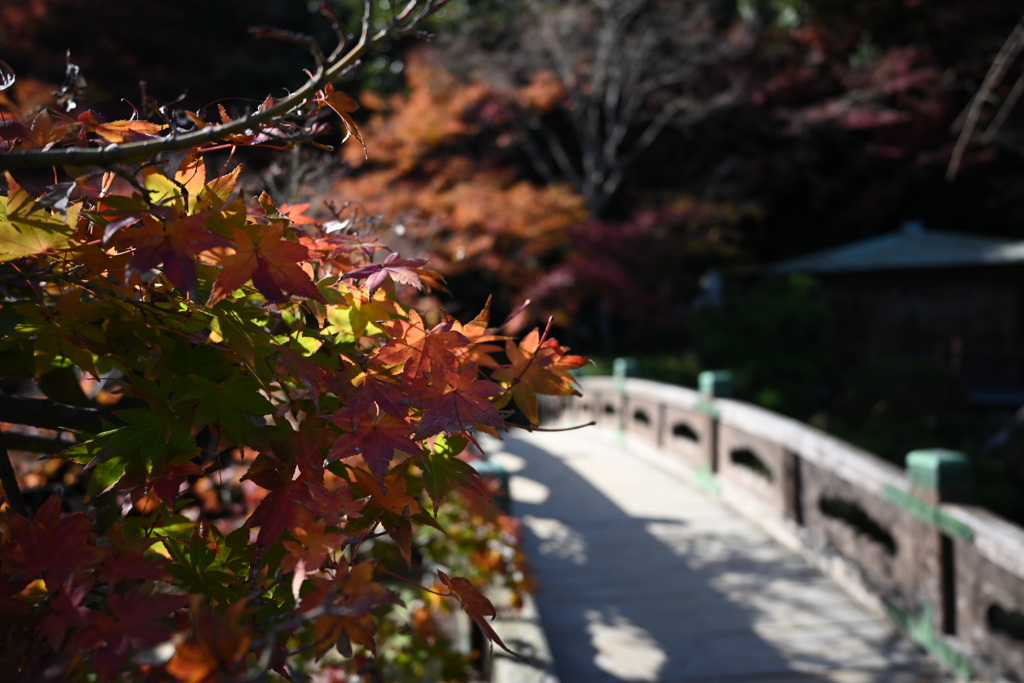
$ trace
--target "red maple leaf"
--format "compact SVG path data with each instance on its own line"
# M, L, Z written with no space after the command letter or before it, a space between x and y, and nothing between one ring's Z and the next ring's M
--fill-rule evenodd
M421 291L425 290L426 286L421 279L421 275L429 278L430 274L419 267L426 263L426 259L402 259L398 253L390 253L382 263L365 265L345 273L341 278L346 279L353 279L366 278L366 286L371 297L388 278L398 283L411 286Z
M190 603L188 596L177 594L150 594L141 587L131 591L123 597L117 593L110 593L107 597L108 614L98 620L98 633L101 637L103 644L95 655L96 666L101 680L112 680L131 653L147 649L169 639L173 631L163 621L168 615Z
M479 427L504 428L506 423L495 406L489 399L503 391L501 386L491 381L478 379L476 369L468 366L459 376L456 382L447 386L442 393L420 398L414 401L414 405L424 410L415 438L425 438L442 432L455 433L470 433Z
M205 211L191 215L176 213L159 218L151 214L142 215L142 226L119 231L119 242L134 248L134 252L128 262L126 271L129 276L154 269L161 268L170 281L183 292L193 294L196 286L196 275L195 258L199 253L217 247L228 246L229 242L203 228L210 212Z
M354 414L360 414L375 404L383 411L400 419L406 419L409 412L407 401L407 390L398 380L382 372L360 373L351 382L351 387L345 387L349 399L348 410ZM335 391L341 395L342 391ZM339 388L336 384L335 389Z
M225 298L251 280L256 289L271 303L283 302L293 295L324 301L311 278L298 264L309 259L309 252L305 246L284 239L285 222L279 221L267 226L247 225L244 229L234 228L234 253L221 258L222 270L215 282L208 304L212 306Z
M153 490L160 499L169 505L173 505L178 496L181 486L189 476L203 475L204 469L197 464L190 461L168 465L152 481Z
M9 518L9 535L0 551L0 564L6 572L20 574L25 577L41 577L49 590L55 590L73 576L85 573L102 562L109 551L96 545L91 520L82 512L73 513L61 518L61 498L54 494L35 512L31 520L15 515Z
M463 609L467 614L480 628L488 638L514 657L519 658L520 656L508 648L491 626L485 617L493 619L496 615L496 611L492 603L482 594L477 591L470 580L460 577L449 577L445 572L438 570L439 576L442 582L459 601Z
M410 438L411 429L408 422L386 413L375 404L361 413L354 415L348 412L339 413L331 418L332 422L346 431L335 442L328 457L333 460L361 456L378 480L382 481L389 468L396 452L403 452L418 458L422 455L421 447Z

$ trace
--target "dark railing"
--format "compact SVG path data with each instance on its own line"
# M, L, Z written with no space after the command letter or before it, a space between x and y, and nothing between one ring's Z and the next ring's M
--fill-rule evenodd
M624 376L582 378L583 398L551 400L545 406L547 420L579 423L591 420L615 430L622 439L639 438L656 448L656 453L826 573L868 607L887 616L962 678L998 679L1005 676L1024 682L1024 530L969 503L969 463L963 454L937 449L908 453L906 472L874 455L805 424L746 403L720 396L731 386L726 373L706 373L701 377L702 392Z

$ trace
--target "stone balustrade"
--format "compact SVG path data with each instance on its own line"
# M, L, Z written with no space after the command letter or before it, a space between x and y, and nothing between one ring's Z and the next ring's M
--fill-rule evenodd
M892 618L912 637L963 678L1024 680L1024 530L978 507L970 506L970 465L963 454L937 449L909 453L906 472L874 455L805 424L726 396L731 385L726 373L704 373L701 391L621 376L582 378L583 398L557 399L545 403L546 419L580 424L591 420L615 430L621 439L642 439L665 457L685 462L693 480L765 528L778 539L837 581L865 605Z

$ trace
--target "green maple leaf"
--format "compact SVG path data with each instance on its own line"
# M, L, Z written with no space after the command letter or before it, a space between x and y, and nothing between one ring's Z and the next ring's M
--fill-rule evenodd
M232 376L222 382L218 383L204 377L194 377L194 388L182 396L182 400L195 401L193 430L197 431L206 425L217 425L239 444L246 443L255 435L257 428L250 416L264 416L273 412L274 406L260 391L260 386L254 378L247 376Z
M7 197L0 197L0 262L12 260L24 256L32 255L67 246L74 232L75 214L69 215L69 220L65 220L58 214L41 208L33 198L17 184L9 174L5 174L9 190Z

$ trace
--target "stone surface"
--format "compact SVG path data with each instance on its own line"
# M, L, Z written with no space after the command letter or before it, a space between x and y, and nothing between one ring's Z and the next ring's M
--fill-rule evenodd
M919 683L950 680L889 624L869 615L826 579L717 500L684 482L675 471L632 456L611 431L591 428L572 432L512 435L504 442L485 445L494 458L511 472L512 512L522 519L527 531L527 550L539 583L536 600L558 678L564 683L615 681L715 681L775 683L810 681Z

